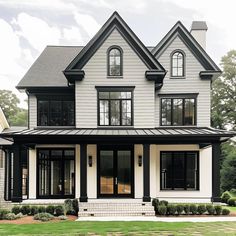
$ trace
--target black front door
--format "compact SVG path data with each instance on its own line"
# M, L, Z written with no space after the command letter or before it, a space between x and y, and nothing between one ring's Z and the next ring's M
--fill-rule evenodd
M134 173L133 166L134 168L133 161L133 147L121 147L117 148L107 147L100 147L98 150L98 197L134 197Z

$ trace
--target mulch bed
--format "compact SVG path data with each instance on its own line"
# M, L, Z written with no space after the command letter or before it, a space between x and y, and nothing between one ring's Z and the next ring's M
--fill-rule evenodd
M61 220L55 217L55 219L45 222L40 221L36 220L33 219L33 216L26 216L19 219L13 220L0 220L0 224L4 223L11 224L34 224L43 223L54 222L58 222L60 221L61 222L65 220ZM70 215L68 216L66 217L68 217L67 221L74 221L79 217Z

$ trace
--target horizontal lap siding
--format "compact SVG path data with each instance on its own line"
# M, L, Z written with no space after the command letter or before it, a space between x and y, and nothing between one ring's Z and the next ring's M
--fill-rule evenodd
M93 128L97 127L97 91L94 86L135 86L134 93L134 127L145 127L150 128L154 127L154 83L150 82L145 79L145 72L147 68L145 64L141 60L117 30L114 30L109 36L84 67L85 77L82 82L76 82L76 128ZM123 79L107 78L107 49L113 45L117 45L121 47L123 51Z
M36 95L29 95L29 100L28 98L29 106L29 128L33 128L37 127L37 100L35 96Z
M164 79L164 84L162 88L157 93L163 94L168 93L199 93L197 100L197 126L210 126L210 81L205 81L201 80L199 76L199 72L205 70L202 66L178 36L173 41L162 54L158 59L158 60L168 72ZM170 55L175 49L179 49L183 50L186 56L185 61L185 70L186 74L185 79L170 79L170 70L171 72L170 63ZM160 126L160 100L157 94L155 101L155 122L156 126Z

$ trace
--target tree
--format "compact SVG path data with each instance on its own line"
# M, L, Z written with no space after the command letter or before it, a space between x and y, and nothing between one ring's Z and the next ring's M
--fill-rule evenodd
M11 126L26 126L27 124L28 117L27 112L28 111L19 107L18 106L20 102L20 101L17 97L12 91L8 90L0 90L0 106L2 109L5 115L7 120Z
M228 142L221 145L223 158L223 162L221 170L221 188L222 192L225 191L230 190L234 188L236 189L236 142Z
M217 128L224 129L228 126L236 131L236 50L231 50L226 55L222 57L221 64L223 71L222 76L213 82L212 89L212 126Z

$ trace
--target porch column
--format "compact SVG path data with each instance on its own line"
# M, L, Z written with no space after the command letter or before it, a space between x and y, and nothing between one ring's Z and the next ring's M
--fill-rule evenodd
M215 202L219 202L221 201L220 196L220 143L213 143L212 146L212 201Z
M17 144L12 147L13 159L13 191L12 196L11 198L12 202L21 202L22 200L22 171L21 154L21 150L20 145L17 145Z
M81 144L80 147L80 202L86 202L88 201L87 192L87 144Z
M143 200L144 202L148 202L151 201L150 194L150 144L143 144Z

